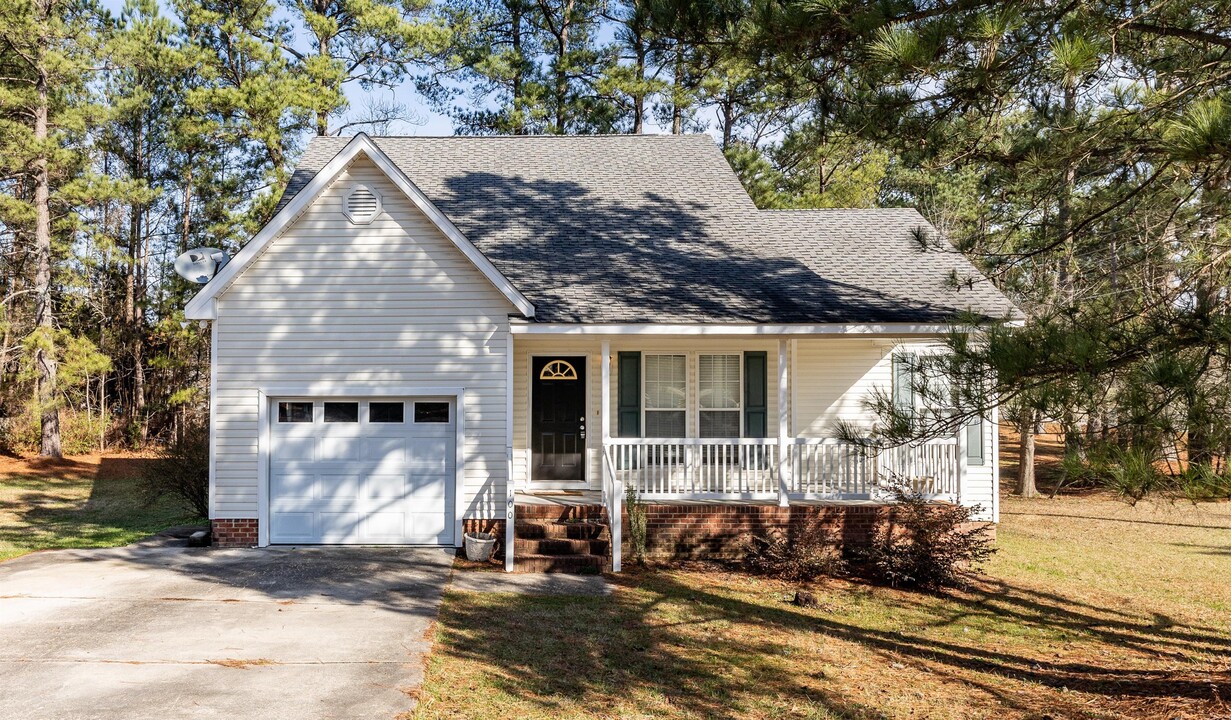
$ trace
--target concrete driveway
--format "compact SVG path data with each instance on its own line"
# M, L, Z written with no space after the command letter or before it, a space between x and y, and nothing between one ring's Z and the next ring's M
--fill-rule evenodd
M229 718L392 718L413 706L411 693L421 684L424 656L431 647L425 635L435 617L450 572L452 553L440 549L286 548L260 550L220 550L157 546L135 546L108 550L69 550L37 553L0 564L0 718Z

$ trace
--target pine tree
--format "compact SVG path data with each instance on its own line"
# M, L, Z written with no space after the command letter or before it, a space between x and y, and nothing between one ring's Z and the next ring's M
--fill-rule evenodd
M293 27L282 27L280 47L295 58L297 67L314 85L315 133L321 136L331 134L330 118L341 113L347 106L344 90L347 84L356 83L366 92L376 87L393 88L406 78L412 64L425 59L445 45L448 31L427 12L428 0L282 0L282 5L292 17ZM391 118L385 115L380 118L362 118L337 127L334 132ZM306 34L309 40L307 49L298 49L291 38L300 33ZM396 109L387 109L395 115Z
M40 454L61 457L58 368L56 341L55 273L62 257L57 218L75 209L61 204L58 189L81 172L81 135L87 115L85 86L90 74L94 32L90 6L70 0L35 0L0 4L0 35L3 88L0 92L0 117L4 118L0 154L6 158L6 176L11 193L3 205L3 223L19 228L16 233L33 266L33 279L29 289L33 299L33 319L30 337L26 340L36 371L36 409L40 426Z

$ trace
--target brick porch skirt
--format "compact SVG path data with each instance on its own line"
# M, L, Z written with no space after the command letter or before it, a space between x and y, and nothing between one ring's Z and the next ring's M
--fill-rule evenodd
M879 525L893 523L895 509L888 506L862 505L822 506L814 505L798 505L784 508L770 505L647 505L647 556L664 560L713 559L741 559L753 537L789 536L805 532L822 531L833 542L849 547L868 545ZM628 515L624 512L623 550L626 556L630 553Z

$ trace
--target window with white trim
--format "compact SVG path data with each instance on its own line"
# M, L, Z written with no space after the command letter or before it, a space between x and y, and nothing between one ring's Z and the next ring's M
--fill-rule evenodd
M686 410L687 390L686 355L643 355L643 436L650 438L684 438L686 433Z
M698 376L699 438L737 438L741 436L742 385L741 380L742 357L738 354L700 355L698 359Z

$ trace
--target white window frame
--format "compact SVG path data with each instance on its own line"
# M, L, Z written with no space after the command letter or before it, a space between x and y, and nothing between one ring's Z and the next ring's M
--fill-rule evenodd
M688 438L688 420L691 396L689 367L692 353L665 352L651 353L641 352L641 385L640 389L642 401L641 406L641 438L653 438L647 434L647 413L658 412L678 412L683 414L684 420L684 432L682 438ZM684 405L680 408L649 408L646 390L648 378L646 367L649 357L677 357L683 359L684 371L683 383L684 395Z
M696 353L697 365L696 400L695 404L696 420L696 436L702 439L701 428L701 414L707 412L736 413L738 433L735 438L743 438L745 434L744 419L744 352L732 352L708 351ZM735 408L705 408L701 407L702 357L735 357L737 370L736 404ZM711 439L733 439L733 438L715 437Z

